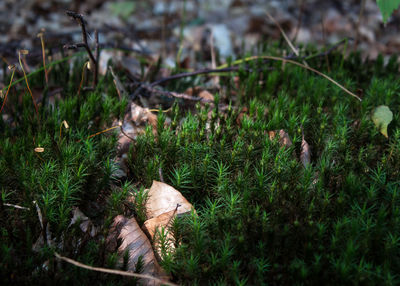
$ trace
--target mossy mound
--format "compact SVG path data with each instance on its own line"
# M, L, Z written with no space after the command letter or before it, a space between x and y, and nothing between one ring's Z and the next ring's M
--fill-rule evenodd
M113 179L117 137L113 132L89 137L109 127L115 118L123 118L128 99L119 100L110 74L101 78L96 90L77 93L83 63L78 63L71 73L65 64L56 65L49 80L63 87L60 99L51 107L41 72L29 79L33 87L42 88L42 103L37 118L30 94L9 96L8 120L0 118L0 128L1 242L0 274L6 282L28 283L28 281L90 284L94 281L106 284L126 284L127 280L56 263L54 251L90 265L113 268L116 264L116 254L106 252L106 235L113 217L119 214L133 215L142 222L143 202L137 202L135 206L123 203L128 192L135 183L135 192L143 197L144 188L148 188L153 180L163 180L177 189L195 206L197 212L174 220L171 230L175 239L176 252L168 252L166 240L161 264L177 283L192 285L215 284L221 285L366 284L398 284L400 264L400 102L397 58L393 58L384 66L382 57L374 62L362 62L358 54L352 54L345 60L341 54L331 54L327 57L310 59L307 64L332 77L352 91L362 92L361 103L325 79L299 67L261 60L250 63L237 73L220 78L221 91L213 104L198 104L192 109L182 100L163 100L162 109L172 107L170 112L159 112L156 130L150 126L132 144L128 154L129 172L123 182ZM394 112L393 120L389 126L389 139L385 138L371 120L371 113L378 105L386 105ZM76 226L70 226L73 207L81 208L99 229L98 236L89 237ZM31 248L42 231L34 201L36 201L53 236L53 243L34 252ZM176 80L169 88L183 92L188 86L202 84L197 78ZM310 164L305 168L300 159L303 134L311 149ZM292 146L282 146L278 136L271 138L268 131L285 130L292 142ZM22 206L29 209L14 209L10 204ZM43 153L34 152L36 147L45 148ZM64 119L70 128L62 127Z

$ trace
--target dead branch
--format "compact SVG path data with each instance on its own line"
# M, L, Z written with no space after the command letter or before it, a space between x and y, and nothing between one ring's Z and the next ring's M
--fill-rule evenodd
M138 278L141 279L148 279L153 280L165 285L176 286L178 285L173 283L148 275L133 273L132 272L122 271L119 270L102 268L98 267L94 267L87 265L81 263L66 257L61 256L61 255L54 251L54 255L59 259L76 266L82 268L94 271L125 276Z
M65 45L64 48L69 49L76 49L81 47L85 48L87 52L91 62L91 67L93 70L93 86L94 88L97 84L98 80L98 70L99 50L98 35L97 31L95 32L96 50L96 58L93 54L88 43L87 37L86 24L83 15L72 11L66 11L66 14L78 22L78 23L81 27L82 33L82 43L80 43L69 45Z

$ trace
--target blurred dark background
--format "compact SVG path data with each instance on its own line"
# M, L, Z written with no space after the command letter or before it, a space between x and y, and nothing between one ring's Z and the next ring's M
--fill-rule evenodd
M94 29L100 32L100 42L103 47L118 47L155 56L162 55L166 65L173 65L180 46L182 58L191 58L193 53L201 51L209 53L211 34L214 46L221 58L238 55L244 51L250 51L261 41L272 41L282 38L278 27L266 16L265 10L269 12L281 26L295 45L310 44L327 47L345 38L351 39L349 51L356 48L362 52L364 57L375 58L381 53L386 56L396 53L400 50L400 38L398 34L400 15L397 10L387 24L383 24L382 17L375 0L357 1L285 0L278 1L212 0L160 0L138 1L133 0L117 1L91 0L86 1L68 0L0 0L0 53L4 60L12 61L17 55L17 50L22 48L30 50L31 62L37 57L40 61L40 41L36 34L44 27L46 47L54 53L62 49L63 44L79 42L81 37L80 27L65 14L65 10L72 10L83 14L88 24L89 39L93 39Z

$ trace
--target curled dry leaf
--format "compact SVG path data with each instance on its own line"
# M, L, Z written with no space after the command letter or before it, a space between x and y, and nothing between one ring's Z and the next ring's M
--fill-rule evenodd
M300 159L304 167L307 168L307 167L310 163L311 152L310 147L306 140L304 138L304 134L302 134L302 139L301 150Z
M158 239L157 239L162 232L165 236L163 240L167 243L163 247L166 247L168 252L174 252L175 248L175 240L173 235L168 230L173 220L176 215L176 210L173 210L162 214L158 216L145 221L142 227L143 230L146 234L153 242L153 246L157 259L161 260L162 256L162 245Z
M175 217L190 212L193 207L183 196L181 193L172 187L164 183L156 181L154 181L148 193L149 197L146 204L146 215L148 220L144 222L143 229L146 233L154 242L154 247L159 259L161 256L161 246L155 238L157 232L163 232L163 227L166 234L167 247L170 251L174 251L175 247L175 241L173 235L168 232L168 228Z
M119 233L117 237L123 241L118 250L122 256L128 250L128 263L127 265L128 271L136 271L136 266L140 258L143 263L143 267L141 273L144 274L150 275L157 278L168 281L170 278L159 265L156 259L150 242L139 226L134 218L129 219L119 214L114 220L112 227L114 233ZM139 279L140 283L144 285L162 285L154 280L145 279Z
M158 181L154 181L148 193L149 197L146 204L146 215L148 219L154 218L164 213L176 210L176 214L180 214L190 212L193 207L180 192L175 189L167 184Z
M247 107L243 107L240 112L236 119L236 123L241 126L241 123L244 117L245 116L246 116L248 111Z
M131 120L137 125L145 124L147 123L151 125L155 128L157 127L157 115L154 114L150 112L148 108L143 108L136 104L132 102L131 107Z
M293 144L287 132L285 132L283 129L276 131L268 131L269 139L272 140L279 134L279 142L282 148L283 147L291 147Z
M214 95L209 92L210 91L204 90L200 92L198 96L203 99L210 101L214 101Z
M126 120L122 124L121 129L119 134L118 145L118 155L121 156L126 153L128 152L132 139L136 139L137 135L143 132L144 131L133 125L131 122Z
M79 226L81 230L85 233L89 233L91 237L93 237L97 234L97 230L89 218L77 207L73 207L72 214L73 214L73 218L71 219L70 226L76 224L74 223L80 222Z

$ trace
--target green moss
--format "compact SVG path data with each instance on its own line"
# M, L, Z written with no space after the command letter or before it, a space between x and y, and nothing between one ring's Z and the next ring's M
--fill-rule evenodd
M128 99L119 100L110 76L102 77L95 91L83 91L77 96L83 62L77 61L71 73L65 63L58 64L50 74L50 81L64 87L62 98L52 107L46 103L50 93L45 88L39 110L41 121L37 120L30 95L10 94L7 104L9 121L0 120L1 251L0 274L6 283L51 282L88 284L92 282L117 285L127 283L119 277L104 275L56 262L52 253L56 250L83 263L103 267L117 267L117 254L105 252L105 237L113 217L118 214L134 215L141 224L145 219L146 190L153 180L160 180L160 168L165 182L175 187L195 206L196 212L174 220L171 227L176 243L176 252L169 252L165 233L160 235L163 268L179 283L190 285L247 285L340 284L397 284L400 264L400 120L398 112L400 105L400 81L397 77L397 59L393 58L385 66L382 59L372 62L363 62L359 54L353 54L345 60L341 54L332 54L328 57L330 73L325 58L313 57L308 60L309 65L327 74L354 92L362 90L361 103L321 77L289 64L282 71L282 63L258 62L248 63L253 72L242 70L238 73L238 87L232 74L221 78L222 87L213 105L188 107L185 102L163 100L163 108L172 105L172 111L166 115L160 111L155 134L151 126L132 144L128 156L129 169L127 182L116 182L119 187L112 186L117 139L114 132L88 137L110 126L115 118L123 118ZM70 226L71 210L77 206L100 228L100 235L94 238L86 237L77 226ZM375 106L388 105L395 115L389 127L389 140L380 134L370 117ZM31 247L42 232L33 200L37 202L56 243L50 247L44 246L36 253ZM281 147L278 139L269 140L268 131L285 129L294 144L288 148ZM299 159L303 132L312 152L310 167L304 168ZM203 83L200 77L174 81L168 88L178 91ZM38 73L29 78L32 87L43 87L43 74ZM130 205L123 203L132 186L129 182L135 183L135 203ZM4 204L14 204L30 209L24 210L8 207ZM69 123L70 129L59 129L64 119ZM34 153L34 147L44 147L44 153ZM275 45L267 48L273 52L279 48Z
M52 80L59 80L62 86L74 86L74 91L62 90L63 100L56 101L53 108L47 104L40 107L40 121L38 121L32 105L32 100L29 94L23 95L22 104L18 100L17 96L11 95L8 102L10 122L5 122L0 117L0 154L1 220L0 227L2 231L0 273L4 283L27 283L32 280L46 282L51 275L55 280L76 282L83 277L99 277L85 270L78 270L68 266L62 271L65 277L60 276L53 254L61 245L64 253L72 257L76 256L90 264L105 260L99 249L102 245L96 240L85 242L82 232L70 228L72 208L77 206L99 224L105 217L105 203L99 202L98 198L110 196L111 208L115 209L124 199L123 192L117 196L109 191L114 168L111 160L116 154L116 135L112 132L91 138L89 136L110 126L114 117L120 117L127 104L127 99L120 101L115 96L115 90L103 88L107 84L113 87L111 77L105 77L96 91L83 93L79 101L76 94L74 79L54 71ZM51 249L44 247L37 252L32 251L32 246L41 234L41 229L36 208L33 201L37 202L42 214L44 224L48 226L54 240L54 244ZM30 210L20 210L5 206L4 203L19 205ZM39 78L31 77L32 86L39 86ZM33 150L37 147L45 148L43 153L37 153ZM67 121L70 129L65 129L62 122ZM93 204L97 200L97 209L93 211ZM59 70L66 70L68 66L64 65ZM49 266L41 267L47 261Z
M336 54L330 56L332 72L328 75L338 80L351 90L363 89L363 102L358 102L324 79L297 67L286 66L283 72L280 64L271 64L276 70L263 73L240 73L240 85L235 94L228 94L218 99L221 104L235 104L224 112L214 109L208 121L209 107L198 107L194 113L187 114L174 108L172 125L158 131L157 138L150 131L138 138L129 155L133 177L147 187L153 179L159 180L158 167L162 166L165 181L181 191L190 202L194 203L197 213L185 218L177 219L172 228L177 244L176 252L164 255L162 266L170 272L180 284L262 285L271 284L289 285L296 284L366 284L398 283L397 270L399 266L399 203L397 194L400 190L400 146L399 115L391 125L389 140L384 139L369 117L373 108L384 103L394 110L399 110L400 100L398 96L400 80L392 75L394 60L384 67L379 63L362 62L357 54L344 61L342 70ZM302 129L312 151L311 166L304 170L299 159ZM284 129L292 139L294 145L287 149L280 147L278 140L269 140L267 131ZM309 64L328 74L324 60L314 59ZM248 115L237 125L237 116L243 106L247 107Z

